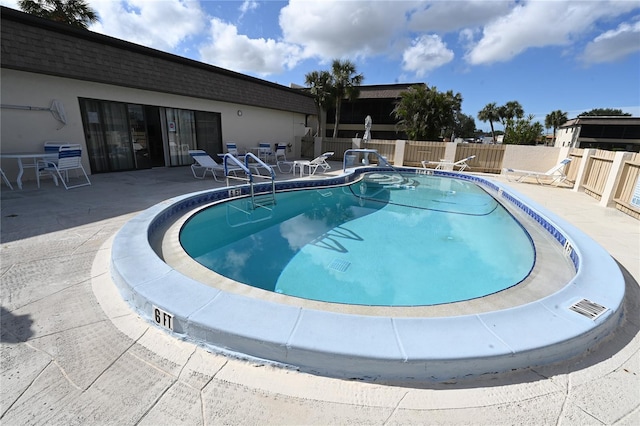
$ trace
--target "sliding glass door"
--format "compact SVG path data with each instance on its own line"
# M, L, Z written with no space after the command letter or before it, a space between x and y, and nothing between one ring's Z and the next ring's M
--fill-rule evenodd
M165 108L166 125L169 150L169 166L187 165L193 163L188 152L191 149L196 149L195 116L193 111L170 108Z
M129 130L128 112L125 104L120 103L89 100L81 100L81 108L90 163L92 172L96 173L120 170L131 170L135 168L135 162Z
M92 173L132 170L163 166L182 166L191 164L192 160L188 153L189 149L204 149L213 157L222 151L221 114L217 113L171 108L158 107L88 99L80 99L80 106Z

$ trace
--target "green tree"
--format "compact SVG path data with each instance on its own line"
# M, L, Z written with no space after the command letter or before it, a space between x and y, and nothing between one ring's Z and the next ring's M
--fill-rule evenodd
M476 126L474 118L470 115L466 115L458 111L455 115L455 125L452 133L456 136L466 138L475 137L476 133Z
M558 127L565 123L568 119L566 113L560 110L556 110L546 115L545 120L545 126L548 128L553 128L553 141L555 144L556 135L556 131Z
M509 135L505 134L504 141L503 143L508 144L535 145L543 138L544 126L538 122L533 122L535 115L531 114L526 117L518 118L512 121L511 119Z
M359 87L364 79L363 74L356 74L356 67L351 61L347 60L342 61L336 58L332 63L331 71L332 83L332 95L335 102L335 120L333 138L337 138L342 101L345 97L351 101L355 99L359 96L360 91Z
M27 13L83 29L87 29L90 24L99 21L97 13L83 0L20 0L18 4L21 10Z
M429 89L424 85L415 85L400 94L400 99L396 104L392 113L397 121L397 128L407 133L408 138L414 140L435 140L454 130L456 123L456 114L460 112L462 100L460 93L455 94L451 91L439 93L436 87Z
M624 113L621 109L601 108L597 108L591 110L587 112L584 112L578 115L578 117L589 116L633 116L629 113Z
M478 112L478 119L484 122L489 121L490 125L493 142L496 142L495 132L493 122L500 122L500 114L496 103L488 103L482 110Z
M460 93L454 93L450 90L446 92L438 92L435 86L431 91L434 95L436 113L433 117L435 127L440 127L440 131L438 136L450 137L452 141L455 136L459 136L458 130L459 126L459 120L461 113L462 97ZM434 134L438 133L437 129L434 128Z
M506 128L507 121L509 120L519 119L524 117L524 111L521 105L518 101L509 101L504 105L498 108L498 113L503 124Z
M324 113L333 103L332 91L333 93L331 74L327 71L313 71L305 74L305 83L309 88L309 92L314 96L314 100L317 110L317 114L318 120L316 132L317 136L324 136L324 130L322 126L325 121L323 120Z
M503 125L505 134L504 138L506 139L510 130L514 125L514 120L524 118L524 111L522 107L519 102L515 101L508 101L505 105L498 107L498 113L500 120Z

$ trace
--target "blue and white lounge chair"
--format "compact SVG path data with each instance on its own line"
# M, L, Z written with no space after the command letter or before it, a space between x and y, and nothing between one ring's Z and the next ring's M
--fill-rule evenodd
M545 172L540 172L507 168L503 168L503 173L507 178L507 180L512 181L521 182L528 178L535 178L538 184L545 184L545 183L557 185L565 181L567 177L564 171L565 167L571 160L570 158L566 158L556 165Z
M195 162L191 165L191 169L194 177L198 179L202 179L206 176L207 172L210 172L216 182L218 180L215 173L216 171L220 171L224 177L224 169L223 165L216 163L205 151L201 150L189 150L188 152ZM202 170L202 175L197 173Z

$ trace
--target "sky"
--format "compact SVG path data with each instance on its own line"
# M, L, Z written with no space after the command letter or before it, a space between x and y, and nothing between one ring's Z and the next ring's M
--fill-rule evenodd
M499 106L514 100L521 104L526 115L533 114L543 125L545 116L555 110L561 110L571 118L595 108L616 108L640 117L640 3L636 0L519 0L515 1L481 0L402 1L322 0L257 1L253 0L85 0L99 14L100 22L89 26L89 30L287 86L291 84L304 85L306 73L330 69L332 59L350 59L364 78L363 84L423 83L442 92L460 93L463 99L462 112L473 117L478 128L489 131L489 124L478 120L476 115L486 104L495 102ZM17 0L0 0L0 4L17 9Z

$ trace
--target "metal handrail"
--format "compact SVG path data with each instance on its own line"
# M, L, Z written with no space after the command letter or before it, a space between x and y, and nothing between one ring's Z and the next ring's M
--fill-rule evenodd
M249 159L253 160L261 166L266 169L270 172L271 178L274 181L276 177L272 167L265 163L253 153L248 153L244 155L245 159L245 166L248 170L249 168Z
M224 169L227 182L227 186L229 186L229 177L230 179L228 163L230 162L234 164L244 171L246 178L234 177L235 179L244 180L249 182L249 189L253 208L256 207L254 184L254 176L261 177L267 179L271 179L271 191L273 204L275 204L275 181L276 177L272 167L268 165L252 153L248 153L244 155L244 164L234 156L228 153L223 156L224 162ZM263 167L269 171L270 176L263 176L259 174L255 175L251 172L251 167L257 167L254 165L249 165L250 160L258 164L259 167Z
M228 180L229 174L228 162L229 160L236 165L242 169L248 177L249 182L253 181L251 172L248 167L241 162L234 156L232 154L226 153L223 157L224 172L227 179L227 186L229 186Z
M275 181L276 177L272 167L265 163L253 153L247 153L245 156L245 165L248 170L249 168L249 160L251 159L260 166L266 169L270 172L272 201L275 205ZM253 181L251 181L250 186L250 193L253 207L256 208L255 195L253 185ZM264 178L269 178L265 176L257 175Z
M384 163L393 170L395 170L395 167L389 163L387 159L381 155L379 153L376 149L349 149L344 152L343 161L343 171L346 172L347 164L346 166L347 159L347 155L352 152L358 153L369 154L375 154L379 161L379 165L381 160Z

